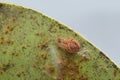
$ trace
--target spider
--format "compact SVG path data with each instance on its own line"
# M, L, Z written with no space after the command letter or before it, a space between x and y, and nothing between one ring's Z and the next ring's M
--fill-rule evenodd
M81 46L79 42L76 40L72 38L58 38L58 46L61 48L66 50L67 52L72 53L77 53L79 50Z

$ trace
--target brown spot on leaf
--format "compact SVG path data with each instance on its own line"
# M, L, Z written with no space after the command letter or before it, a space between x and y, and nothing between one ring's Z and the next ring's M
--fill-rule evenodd
M9 39L5 41L7 42L5 43L9 44L13 44L13 41Z
M116 78L117 72L117 70L114 70L114 73L113 73Z
M64 27L60 24L58 24L59 29L64 29L66 27Z
M94 45L92 44L91 43L87 41L88 44L92 46Z
M22 46L22 49L26 49L27 48L24 44L24 46Z
M34 63L33 68L37 68L37 67Z
M8 30L7 30L3 33L8 34Z
M102 52L100 52L100 56L104 57L109 60L111 60Z
M2 65L2 69L4 72L10 68L10 63L6 64L4 64Z
M11 55L14 56L18 56L20 54L16 52L12 52Z
M49 67L48 70L49 73L53 73L55 68L53 67Z
M81 76L78 80L88 80L88 78L86 77Z
M78 36L77 32L76 34L75 32L74 36Z
M4 40L4 37L0 37L1 40Z
M66 57L65 55L61 64L59 64L59 73L58 71L59 78L60 80L64 80L66 77L67 75L69 78L69 80L75 79L76 80L77 76L79 73L79 65L75 63L77 62L73 62L75 61L68 55L66 55Z
M17 77L21 77L21 74L17 74Z
M7 28L9 31L13 31L13 27L12 26L8 26Z
M39 61L41 56L40 57L39 53L36 57Z
M2 8L3 4L0 4L0 8Z
M41 45L40 48L42 50L48 50L48 46L46 45Z
M25 76L25 74L26 76L25 71L21 71L15 75L18 77Z
M13 18L12 21L15 22L16 20L16 18Z
M26 71L22 71L21 73L24 77L26 75L25 72Z
M47 59L47 54L42 54L42 58L44 59Z
M0 75L4 74L2 73L4 72L0 70Z
M113 63L112 67L118 70L118 67L114 64Z
M0 41L0 44L4 44L4 42L2 41Z
M40 36L40 33L37 33L34 35L39 36Z
M53 26L49 26L51 27L48 29L49 32L54 33L58 30Z
M3 54L6 54L6 51L3 51Z
M25 12L21 11L20 10L19 14L23 14Z
M80 62L87 61L89 61L89 58L88 58L84 56L84 57L81 58Z

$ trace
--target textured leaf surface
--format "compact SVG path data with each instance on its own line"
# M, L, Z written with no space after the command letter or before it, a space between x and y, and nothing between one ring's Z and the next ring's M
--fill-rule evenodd
M0 3L0 80L120 80L120 69L107 57L98 49L78 34L64 25L42 14L35 11L18 6L2 3ZM77 40L81 45L80 51L75 54L71 54L65 50L60 48L58 45L58 41L57 41L59 37L66 38L73 38Z

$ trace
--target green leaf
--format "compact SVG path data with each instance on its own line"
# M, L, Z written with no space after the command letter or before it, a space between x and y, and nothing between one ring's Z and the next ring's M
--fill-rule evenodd
M39 12L19 6L4 3L0 3L0 80L120 80L120 69L102 52L88 41L68 27L53 19L52 19L45 15ZM80 48L79 51L78 51L74 53L70 53L69 50L75 51L73 50L76 49L76 48L72 41L75 40L79 43L75 45L80 44ZM60 43L58 42L60 38L64 42ZM67 39L73 39L69 41ZM65 42L66 39L66 44Z

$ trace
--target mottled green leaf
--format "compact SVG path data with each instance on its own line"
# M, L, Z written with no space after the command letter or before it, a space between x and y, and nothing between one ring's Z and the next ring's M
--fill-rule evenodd
M68 27L58 22L39 12L19 6L4 3L0 3L0 80L120 80L120 69L102 52L88 41ZM62 49L59 45L58 39L60 38L65 39L69 38L74 39L78 41L80 45L80 48L78 52L74 53L70 53L66 50L64 45L62 45ZM69 46L66 47L71 49Z

